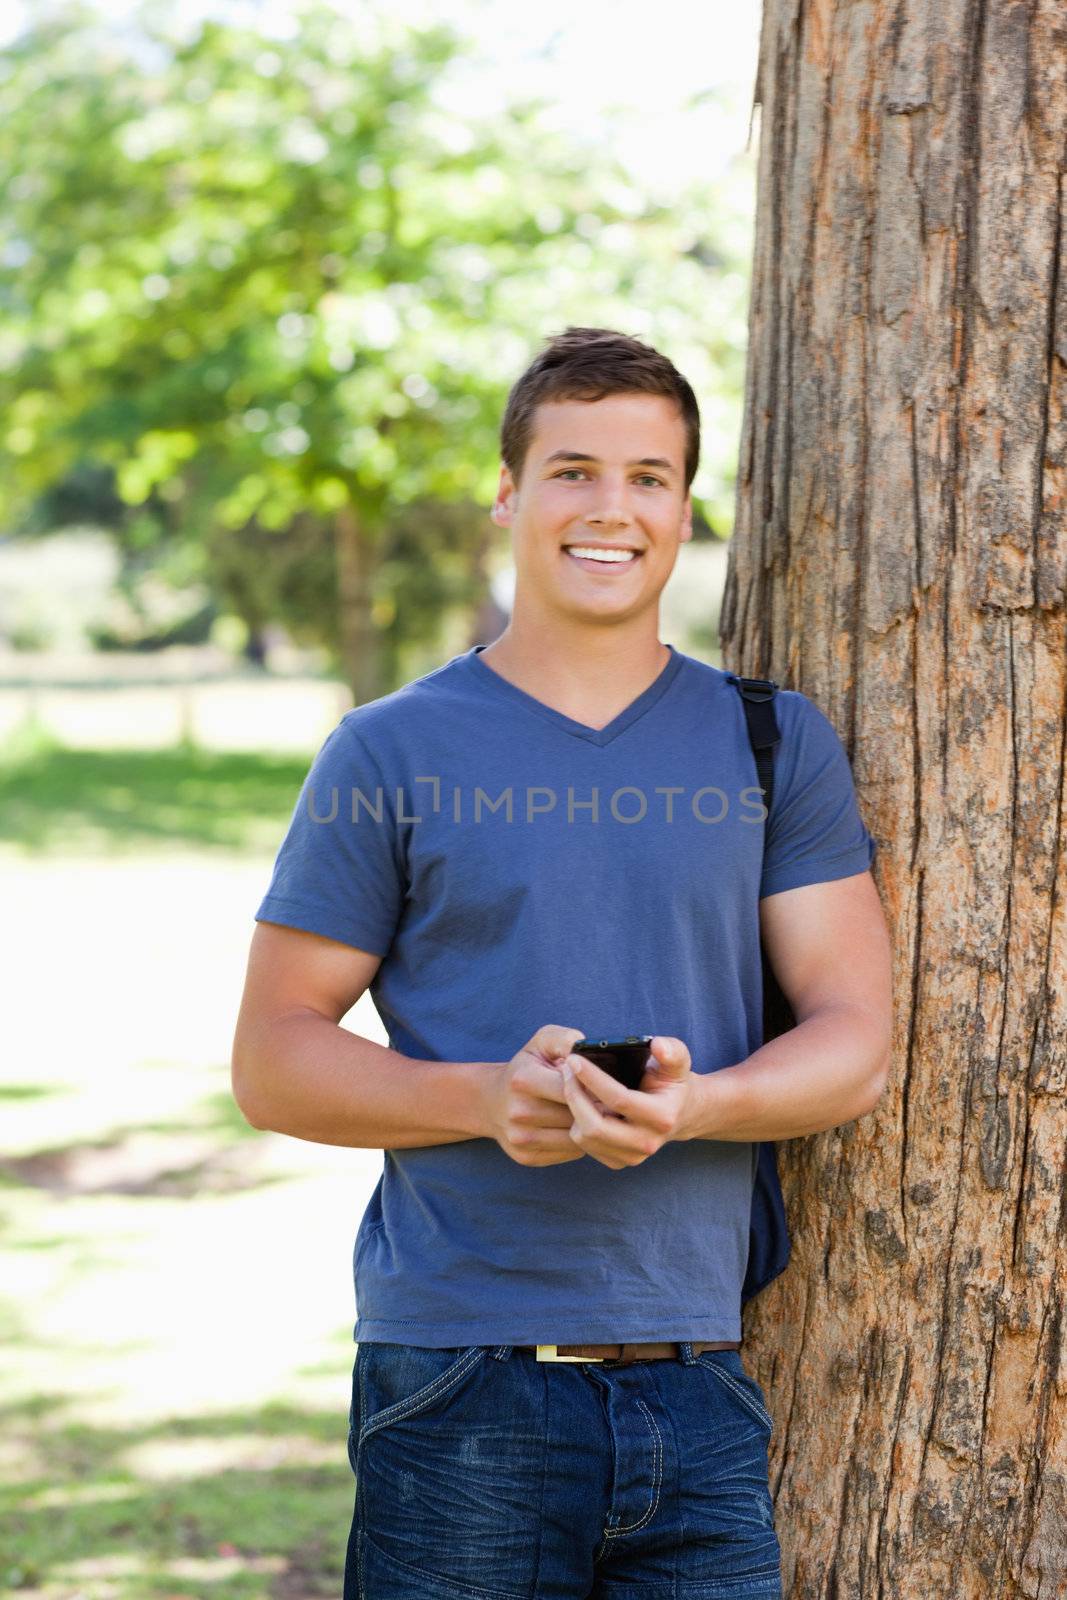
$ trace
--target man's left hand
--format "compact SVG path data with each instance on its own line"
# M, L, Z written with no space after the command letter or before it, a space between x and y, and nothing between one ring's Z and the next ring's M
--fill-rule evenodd
M639 1090L627 1089L595 1064L572 1054L562 1063L565 1095L573 1117L571 1137L585 1152L615 1171L638 1165L672 1139L688 1136L683 1131L694 1109L696 1090L689 1049L680 1039L657 1035L651 1042L652 1061L646 1067Z

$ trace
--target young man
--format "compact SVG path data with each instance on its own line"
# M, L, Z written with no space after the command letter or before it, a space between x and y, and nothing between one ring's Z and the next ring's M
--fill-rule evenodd
M234 1095L251 1124L319 1142L384 1149L384 1171L358 1231L354 1263L358 1318L348 1454L358 1482L345 1576L345 1600L549 1600L554 1597L744 1600L781 1594L767 1465L770 1416L738 1353L756 1142L810 1134L869 1112L885 1087L891 1008L888 941L846 758L831 724L802 693L781 691L773 805L766 835L741 700L729 676L658 640L658 598L691 531L690 487L698 460L700 423L691 387L664 356L622 333L572 328L550 342L512 389L504 421L496 524L511 530L517 579L512 616L501 637L346 715L313 762L259 912L233 1052ZM653 1034L653 1062L635 1091L570 1053L578 1039ZM799 1026L761 1048L760 931ZM388 1050L338 1026L368 986L389 1034Z

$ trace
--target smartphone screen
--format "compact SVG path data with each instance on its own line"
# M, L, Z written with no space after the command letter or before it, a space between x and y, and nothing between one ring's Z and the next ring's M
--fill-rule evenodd
M653 1036L632 1036L619 1040L581 1040L572 1047L572 1053L585 1057L626 1087L634 1090L639 1089L647 1065L651 1058L650 1044Z

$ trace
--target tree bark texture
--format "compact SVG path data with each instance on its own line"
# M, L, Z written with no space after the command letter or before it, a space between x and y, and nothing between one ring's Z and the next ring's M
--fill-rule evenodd
M1067 4L1050 0L766 0L756 90L760 113L757 223L737 512L720 627L726 663L807 693L832 719L851 757L862 811L880 846L874 869L894 938L896 1021L892 1083L874 1113L839 1129L778 1146L795 1253L789 1269L746 1309L746 1343L776 1422L770 1461L787 1597L874 1600L1067 1597L1067 1373L1064 1356L1064 1292L1067 1285L1067 866L1064 779L1067 714L1067 157Z

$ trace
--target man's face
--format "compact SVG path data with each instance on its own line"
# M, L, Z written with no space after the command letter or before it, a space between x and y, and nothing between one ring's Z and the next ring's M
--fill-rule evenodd
M597 401L555 401L538 406L519 487L504 466L492 518L498 526L511 528L516 572L516 602L524 595L536 600L539 611L618 622L655 606L675 564L680 544L692 537L691 500L684 487L685 427L679 408L669 397L639 393L614 394ZM575 556L573 548L608 547L635 551L630 560L607 563Z

